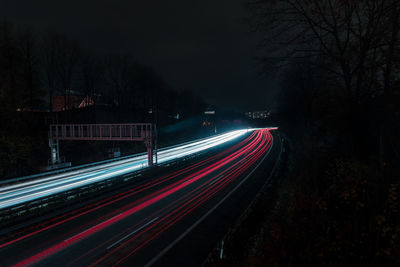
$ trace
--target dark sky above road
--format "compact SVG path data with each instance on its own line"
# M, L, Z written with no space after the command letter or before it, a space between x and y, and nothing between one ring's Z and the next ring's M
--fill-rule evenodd
M256 36L249 31L249 26L241 21L246 14L243 0L90 0L0 0L0 19L6 19L20 26L28 26L36 31L53 30L63 33L79 42L85 48L103 53L117 53L130 54L139 61L152 67L173 87L179 90L188 89L203 97L211 104L244 110L252 110L268 108L272 102L272 97L275 86L272 77L260 75L260 67L254 60L257 41Z

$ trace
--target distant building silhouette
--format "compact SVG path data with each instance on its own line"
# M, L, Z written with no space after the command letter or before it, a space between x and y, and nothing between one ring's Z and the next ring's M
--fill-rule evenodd
M57 112L55 111L60 111L73 109L82 108L90 106L93 106L95 102L94 102L92 98L88 96L74 95L70 95L66 96L62 95L63 96L53 96L53 104L52 111Z

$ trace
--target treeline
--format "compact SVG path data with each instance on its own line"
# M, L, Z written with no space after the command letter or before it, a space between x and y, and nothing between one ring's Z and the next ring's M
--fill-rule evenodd
M398 114L400 57L399 56L400 40L399 36L400 28L399 22L400 2L392 0L341 1L337 0L311 1L274 1L249 1L249 7L252 15L251 20L253 24L263 35L261 45L264 53L259 57L266 66L278 70L282 78L280 106L283 111L290 111L293 116L302 116L307 119L319 120L320 125L325 122L330 123L328 118L321 118L313 107L326 100L325 109L334 108L331 115L343 121L342 125L335 125L342 128L351 136L346 136L348 152L361 156L369 153L372 141L374 152L380 151L377 157L381 160L380 164L391 159L390 147L388 143L389 137ZM379 130L378 136L370 136ZM292 112L297 108L300 112ZM342 118L334 114L342 114ZM378 139L384 140L381 144Z
M195 96L189 91L178 93L172 88L150 67L135 61L131 55L118 54L108 55L100 55L83 48L75 41L62 34L55 32L49 32L39 35L28 29L17 29L11 22L3 21L0 25L0 58L2 99L4 102L6 97L11 110L18 108L28 110L47 107L51 111L54 95L65 95L64 109L69 109L68 96L76 92L94 99L100 98L101 103L121 108L129 107L148 108L156 106L172 113L181 112L190 114L203 107L204 103L199 97Z
M39 164L43 166L47 157L46 130L35 121L31 120L26 114L32 112L43 112L52 111L54 95L63 97L63 105L62 109L68 111L71 107L71 95L87 96L93 100L96 106L101 105L117 114L111 122L122 122L122 118L139 118L153 122L158 118L159 125L170 123L173 117L188 118L199 114L204 110L205 102L190 91L184 90L177 91L166 83L152 68L136 61L132 55L118 54L106 55L95 53L95 48L85 49L77 42L60 33L54 32L47 32L39 34L25 28L18 27L7 21L1 21L0 26L0 168L0 177L12 177L36 171ZM41 162L31 160L41 158Z
M308 0L290 1L249 1L250 19L251 25L263 36L260 59L268 71L279 70L281 90L277 100L275 119L282 133L290 144L290 153L288 173L279 188L276 205L271 214L265 215L262 229L244 255L247 265L257 266L398 266L400 262L400 142L398 138L400 127L400 2L393 0L374 0L354 1L332 0L312 1Z

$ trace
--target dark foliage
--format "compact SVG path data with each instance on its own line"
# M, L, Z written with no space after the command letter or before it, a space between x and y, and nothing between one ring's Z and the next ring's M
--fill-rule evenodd
M146 122L157 123L159 128L176 122L177 113L180 119L188 119L201 113L205 106L204 101L186 90L180 93L172 88L150 67L137 62L127 55L96 55L82 49L78 43L61 34L53 32L37 35L25 29L19 30L7 21L2 21L0 26L0 178L6 178L24 175L35 172L47 164L48 155L47 134L49 123L101 123ZM104 159L107 155L108 148L120 146L123 153L133 153L144 149L143 145L108 143L85 143L77 145L71 142L64 142L62 148L67 157L75 163L81 163ZM71 95L88 96L96 105L78 111L71 109ZM54 95L63 97L63 111L52 112ZM188 136L198 128L190 126L182 131ZM196 121L200 128L201 123Z
M249 244L240 258L236 255L235 265L266 266L400 266L400 217L399 208L400 164L398 134L400 129L399 98L400 5L398 1L384 0L348 1L334 0L312 1L306 0L290 1L249 0L250 20L255 30L259 31L264 37L260 45L262 55L259 59L269 68L278 70L281 76L281 92L273 119L289 142L291 151L288 173L279 177L281 184L277 189L274 209L265 214L262 225L255 235L250 223L240 227L254 234L240 236L238 243Z

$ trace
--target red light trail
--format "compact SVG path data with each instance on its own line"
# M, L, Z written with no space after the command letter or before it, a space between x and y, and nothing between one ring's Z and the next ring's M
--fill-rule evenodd
M91 259L91 265L108 265L113 264L117 265L121 263L183 219L207 203L224 190L229 190L229 186L238 182L245 173L250 171L255 164L265 155L272 145L272 134L266 129L255 131L243 141L224 151L190 166L132 188L123 192L96 202L52 219L34 228L30 228L16 234L18 237L0 244L0 249L13 245L62 225L87 215L123 200L150 189L155 190L129 203L120 205L117 209L113 210L64 233L62 239L42 250L32 254L25 259L15 264L15 266L22 266L34 264L103 231L112 226L121 222L143 210L163 201L166 203L146 217L136 221L133 225L108 238L74 259L69 264L75 264L82 260ZM100 257L96 257L99 250L106 249L106 253ZM178 196L166 201L177 194ZM157 189L160 185L163 188Z

